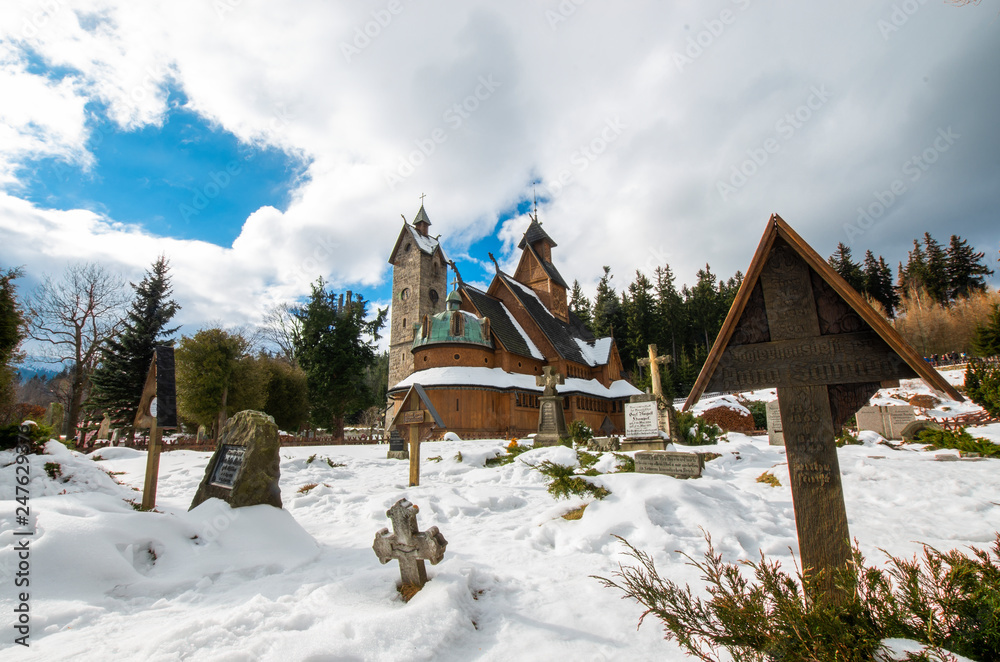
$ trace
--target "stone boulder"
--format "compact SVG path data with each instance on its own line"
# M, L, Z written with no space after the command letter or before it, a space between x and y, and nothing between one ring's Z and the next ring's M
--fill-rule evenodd
M215 497L225 500L234 508L261 504L268 504L278 508L282 507L279 485L280 469L280 445L277 426L271 416L259 411L246 410L237 413L227 422L220 435L216 450L206 468L205 475L191 504L192 509L209 498Z

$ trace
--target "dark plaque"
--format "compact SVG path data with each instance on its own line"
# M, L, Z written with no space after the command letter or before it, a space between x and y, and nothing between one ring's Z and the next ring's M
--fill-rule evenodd
M156 410L155 414L157 426L161 428L177 428L175 377L174 350L173 346L158 346L155 351L156 367Z
M230 489L234 486L237 475L242 465L246 450L246 446L225 445L214 470L210 484L216 486Z
M405 451L405 443L400 433L397 429L394 428L390 430L389 443L389 451Z

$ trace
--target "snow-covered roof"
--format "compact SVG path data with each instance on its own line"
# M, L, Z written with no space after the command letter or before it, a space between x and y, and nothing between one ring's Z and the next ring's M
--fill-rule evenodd
M433 237L423 235L414 228L414 227L407 224L407 228L418 247L425 253L432 254L439 245L439 241Z
M591 343L579 338L573 338L580 349L581 354L590 366L604 365L608 363L610 356L610 352L613 340L611 337L597 338Z
M533 342L525 331L502 302L498 302L503 311L507 316L516 330L524 340L529 350L532 357L539 360L544 360L544 356Z
M418 383L425 387L434 386L480 386L507 389L513 388L541 392L544 387L536 386L535 375L530 375L506 372L501 368L450 366L426 369L415 372L394 386L392 391L408 388L413 384ZM564 384L557 387L557 393L562 394L576 393L606 398L620 398L640 394L639 390L624 380L613 381L609 388L594 379L566 378Z

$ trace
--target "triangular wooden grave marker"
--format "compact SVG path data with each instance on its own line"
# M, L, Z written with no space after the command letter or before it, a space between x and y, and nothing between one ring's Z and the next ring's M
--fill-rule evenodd
M389 427L391 429L405 426L409 428L409 486L419 486L420 441L425 431L432 428L444 429L445 425L430 400L426 392L420 384L413 384L407 392L396 415Z
M784 435L802 565L806 574L823 573L821 589L832 595L834 570L847 564L852 554L834 435L839 428L884 385L898 383L898 379L920 377L933 389L959 402L964 398L907 344L891 326L776 213L770 220L733 304L683 409L688 410L707 391L741 391L776 387Z

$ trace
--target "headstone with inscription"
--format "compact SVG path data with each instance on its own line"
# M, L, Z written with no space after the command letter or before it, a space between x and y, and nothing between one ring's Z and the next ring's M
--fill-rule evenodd
M807 577L822 573L817 588L832 599L840 599L833 582L834 571L850 562L851 546L834 434L884 384L919 376L933 387L960 401L962 396L917 354L809 245L777 215L773 215L716 341L684 407L689 409L705 391L738 391L776 387L789 470L802 568Z
M662 451L639 451L634 455L636 473L661 474L681 478L700 478L704 464L702 457L697 453Z
M282 505L279 486L280 466L278 429L272 417L260 411L245 410L237 413L228 420L219 437L217 448L206 468L205 473L190 507L194 508L207 499L214 497L225 500L233 507L268 504L281 509Z
M621 444L623 451L644 450L664 450L669 442L661 436L660 415L656 395L648 393L630 396L630 402L625 404L625 435Z
M864 406L856 414L858 429L874 431L886 439L903 440L903 430L916 419L913 408L908 406Z
M778 401L774 400L766 404L766 412L768 439L770 445L783 446L785 443Z
M405 460L409 459L409 454L405 447L405 443L401 434L397 428L392 428L389 434L389 449L387 452L387 459L398 459Z
M569 435L566 424L562 397L557 394L556 385L564 383L564 378L550 366L544 366L542 375L536 377L536 385L544 387L543 394L539 399L539 419L537 431L534 440L534 447L556 446Z

